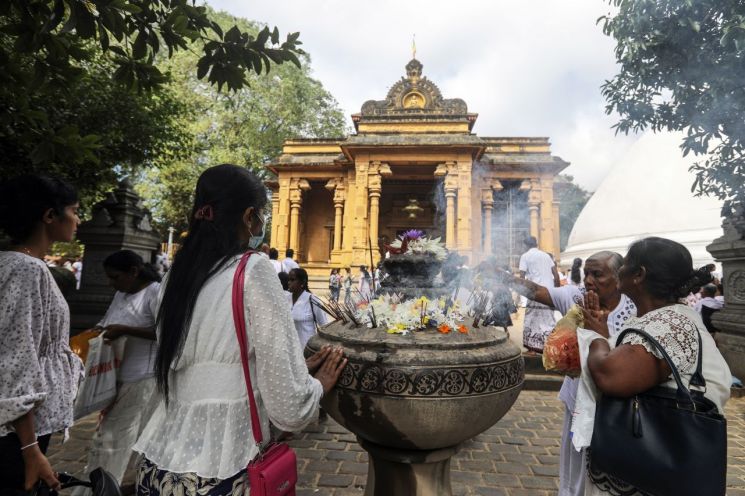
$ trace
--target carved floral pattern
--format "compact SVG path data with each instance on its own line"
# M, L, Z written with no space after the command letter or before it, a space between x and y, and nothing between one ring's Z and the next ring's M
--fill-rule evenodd
M411 397L452 397L490 394L519 386L524 380L524 362L520 357L510 361L466 367L431 368L417 367L387 367L376 364L349 362L336 387L369 393Z

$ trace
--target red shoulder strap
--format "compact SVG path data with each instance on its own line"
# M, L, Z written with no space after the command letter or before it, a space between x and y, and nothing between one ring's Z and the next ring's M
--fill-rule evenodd
M232 301L232 307L237 339L239 344L242 365L247 389L253 435L255 442L260 445L263 439L262 431L252 386L248 358L248 336L246 330L245 320L244 291L245 269L249 258L254 252L247 252L242 257L239 263L233 278Z

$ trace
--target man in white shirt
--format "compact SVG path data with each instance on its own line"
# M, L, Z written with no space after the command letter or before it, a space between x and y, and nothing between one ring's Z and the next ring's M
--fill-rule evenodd
M560 286L559 278L554 261L549 254L537 249L537 239L531 236L525 239L524 243L528 249L521 257L519 263L520 277L544 287L556 287ZM542 353L546 337L552 330L556 322L551 308L530 299L527 304L523 328L523 345L531 352Z
M278 259L278 250L275 248L270 248L269 253L269 258L272 265L277 273L283 272L283 268L282 263Z
M282 271L288 273L295 268L300 268L297 262L293 259L294 255L294 249L287 249L285 253L286 257L281 263L282 265Z
M722 309L724 305L724 300L716 298L717 288L715 284L708 284L701 289L701 298L695 303L694 310L701 315L703 323L708 331L713 334L718 331L713 324L711 318L714 313Z

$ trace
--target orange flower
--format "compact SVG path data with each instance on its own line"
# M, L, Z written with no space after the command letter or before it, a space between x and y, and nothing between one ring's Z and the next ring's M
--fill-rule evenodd
M462 324L460 326L459 324L458 331L460 333L467 334L468 332L468 330L466 326Z
M442 325L438 326L438 331L441 333L446 334L451 332L452 328L446 324L440 324Z

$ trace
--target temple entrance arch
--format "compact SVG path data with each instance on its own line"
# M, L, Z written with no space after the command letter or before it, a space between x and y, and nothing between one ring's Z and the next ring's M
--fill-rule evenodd
M390 243L406 231L412 229L423 230L428 237L439 237L443 235L444 219L440 219L437 197L438 182L433 177L418 179L395 179L395 178L384 180L381 197L379 223L379 246Z

